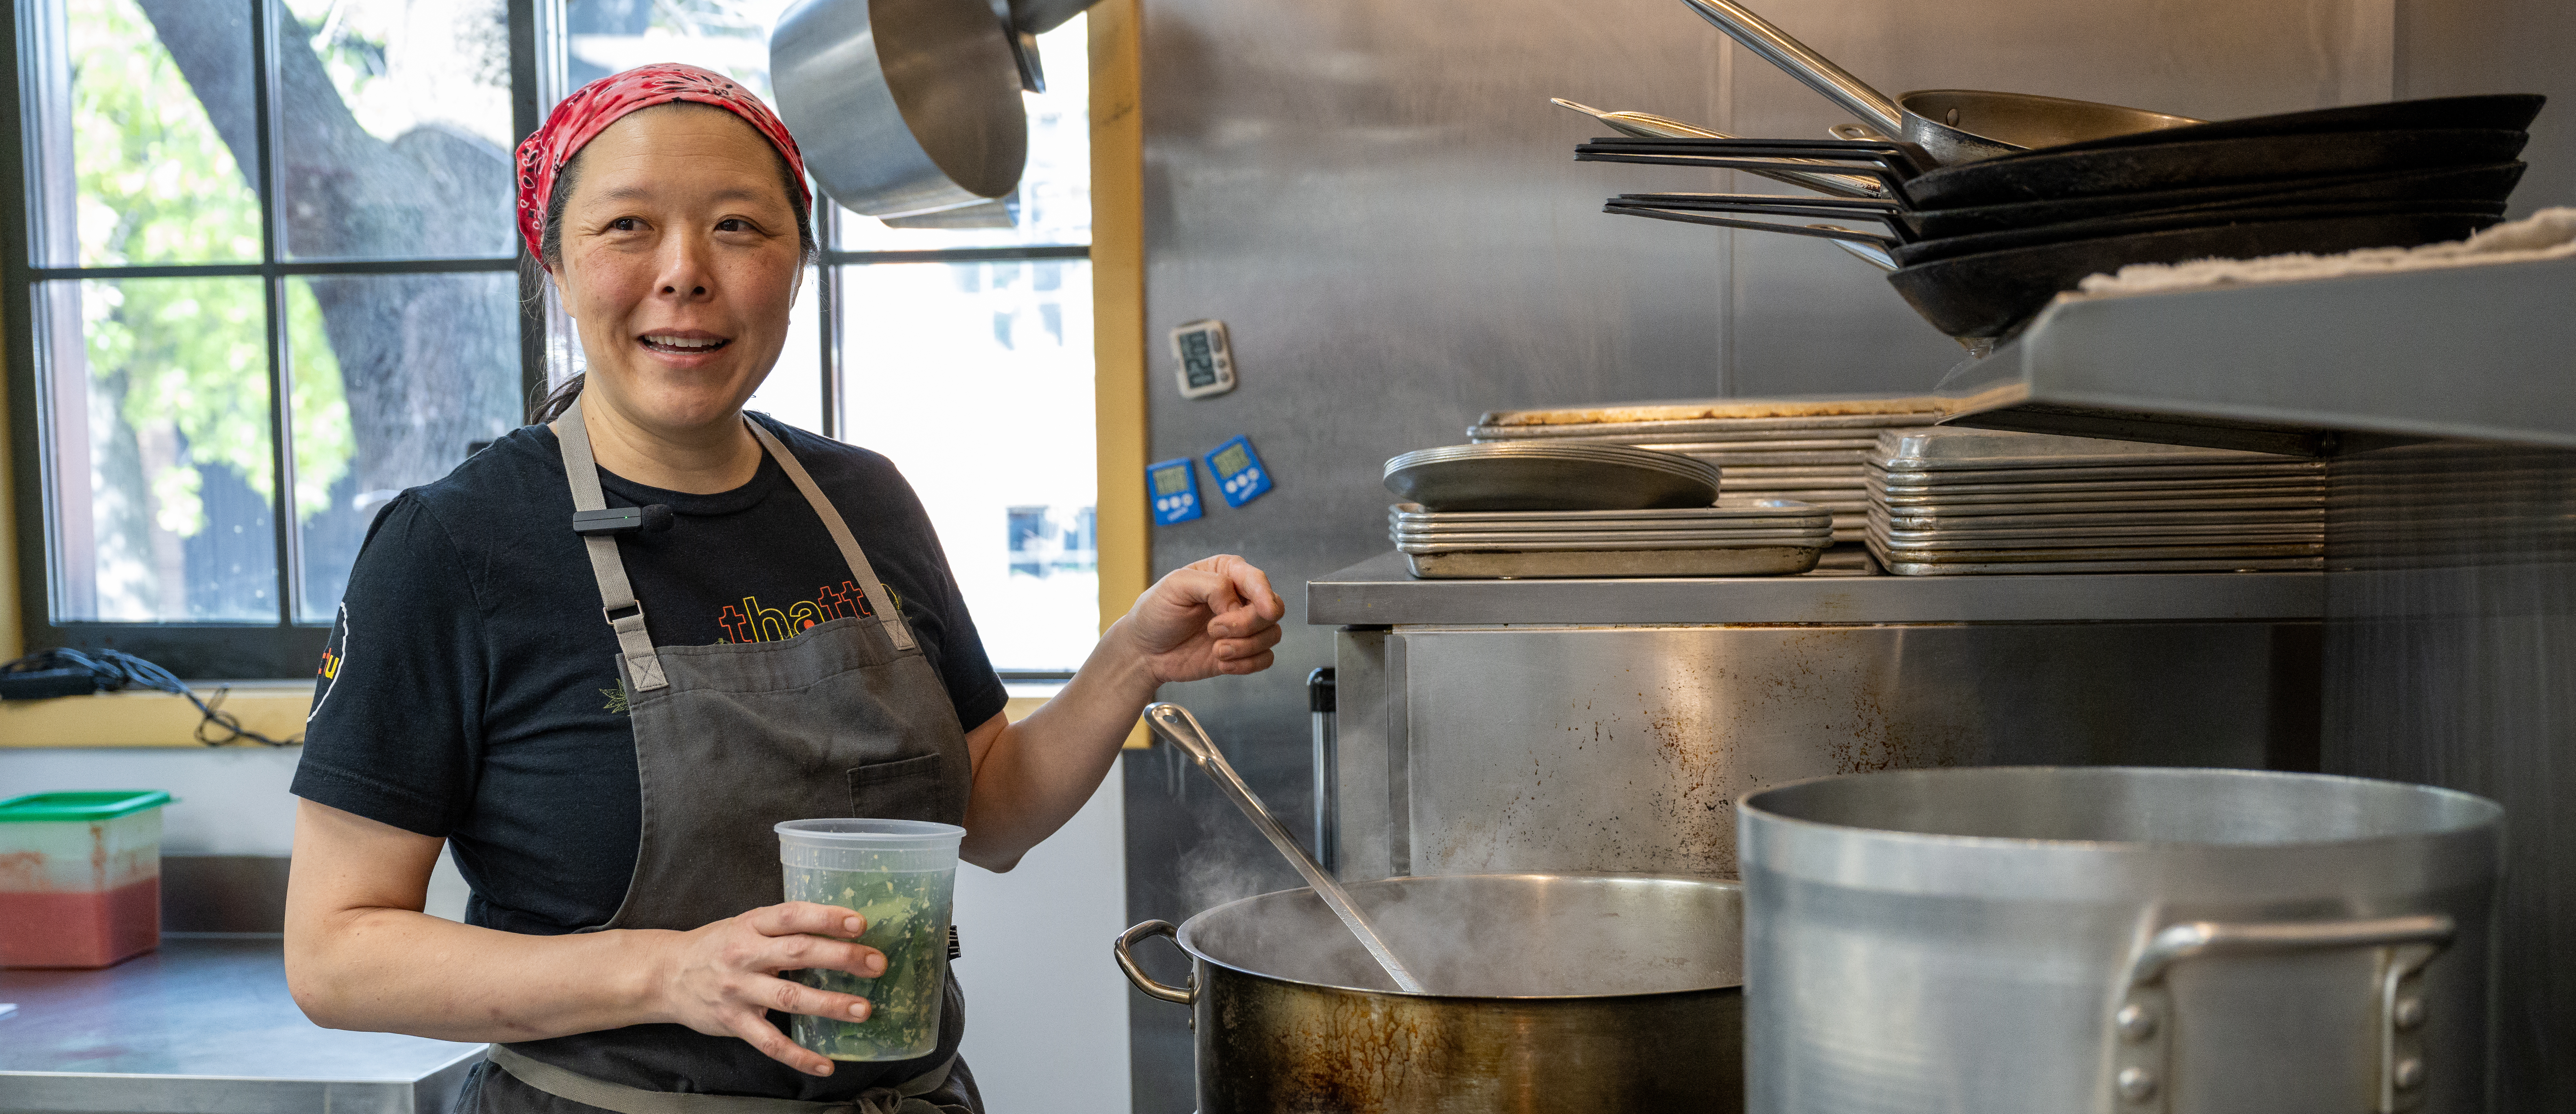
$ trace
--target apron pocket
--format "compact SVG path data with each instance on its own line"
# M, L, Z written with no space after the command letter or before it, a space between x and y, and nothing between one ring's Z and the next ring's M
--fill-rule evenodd
M847 773L853 817L947 822L940 809L941 755L931 754L855 767Z

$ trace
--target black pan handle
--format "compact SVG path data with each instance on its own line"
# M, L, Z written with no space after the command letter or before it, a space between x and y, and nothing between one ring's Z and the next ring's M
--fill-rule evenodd
M1849 140L1820 140L1769 138L1733 138L1719 139L1685 138L1660 139L1613 137L1578 145L1578 153L1593 148L1604 152L1724 155L1742 157L1786 157L1867 160L1914 177L1941 166L1920 145L1885 139Z
M1641 206L1614 204L1605 204L1604 212L1720 227L1772 232L1873 245L1890 252L1902 245L1897 239L1830 226L1800 226L1734 219Z
M1874 220L1886 226L1899 242L1911 243L1919 238L1913 226L1904 219L1902 207L1892 202L1853 199L1803 198L1754 195L1680 193L1621 194L1609 200L1610 205L1679 211L1774 215L1802 217L1853 217Z
M1740 170L1758 173L1770 172L1817 173L1820 167L1815 162L1796 162L1704 156L1635 155L1623 153L1585 153L1578 150L1577 161L1590 161ZM1915 207L1903 186L1907 177L1880 166L1866 165L1834 166L1825 172L1873 178L1880 183L1883 192L1909 210Z

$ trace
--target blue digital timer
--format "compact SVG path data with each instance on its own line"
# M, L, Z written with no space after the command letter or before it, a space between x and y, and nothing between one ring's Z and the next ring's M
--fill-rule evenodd
M1246 437L1238 436L1226 442L1206 457L1212 476L1218 479L1221 492L1230 507L1240 507L1272 489L1273 484L1267 471Z
M1149 465L1147 469L1148 492L1153 504L1155 524L1168 526L1200 518L1203 513L1198 494L1192 458L1183 457Z

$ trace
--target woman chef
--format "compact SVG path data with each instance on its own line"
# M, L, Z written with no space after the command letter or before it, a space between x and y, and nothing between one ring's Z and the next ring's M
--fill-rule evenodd
M782 1037L783 1013L862 1019L870 1003L779 978L788 969L883 970L851 910L781 900L775 821L836 815L934 820L965 826L964 859L1006 870L1086 801L1158 684L1267 669L1284 607L1262 573L1234 556L1210 558L1166 576L1103 636L1079 674L1038 714L1007 724L1004 698L921 505L887 459L741 411L780 353L799 276L816 251L798 147L766 106L721 75L663 64L596 81L565 100L518 152L520 229L578 325L588 379L548 399L547 412L434 483L405 492L378 517L352 572L292 790L300 799L286 927L286 967L294 998L318 1024L495 1044L470 1081L463 1110L646 1114L971 1112L981 1106L958 1049L963 1005L950 983L936 1052L914 1062L835 1063ZM474 890L464 925L423 915L424 888L444 842ZM903 421L906 415L857 413L852 427Z

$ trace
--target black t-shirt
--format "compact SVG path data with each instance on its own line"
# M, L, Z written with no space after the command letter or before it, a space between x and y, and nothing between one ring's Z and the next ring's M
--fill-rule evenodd
M606 923L620 905L637 859L640 828L639 772L615 663L616 646L581 539L570 528L572 506L557 440L546 426L528 426L487 447L440 481L406 491L380 513L355 563L325 659L292 792L297 796L417 833L446 838L472 891L468 923L548 936ZM670 505L676 521L667 532L623 535L618 545L656 646L786 638L829 617L872 613L850 569L815 513L775 461L766 457L752 482L732 491L703 496L649 488L601 471L608 506ZM928 519L910 487L884 456L765 420L839 510L943 680L965 730L1001 712L1008 697L987 659Z

